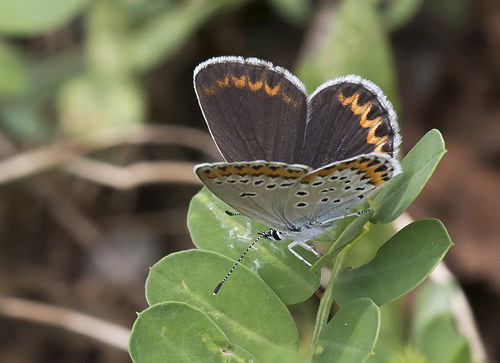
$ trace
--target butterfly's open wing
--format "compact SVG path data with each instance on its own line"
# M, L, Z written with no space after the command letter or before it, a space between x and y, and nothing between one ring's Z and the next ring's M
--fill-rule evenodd
M290 195L285 211L287 219L294 220L300 220L304 223L321 224L346 215L355 207L367 199L372 193L380 188L385 183L401 172L400 163L395 159L383 154L371 153L333 163L305 174L296 184Z
M368 154L373 152L386 154L395 158L399 150L400 138L396 114L392 106L378 86L358 76L350 75L326 82L313 93L309 101L309 107L303 157L297 161L315 168L337 161L343 160L363 154Z
M269 227L283 231L291 226L290 222L285 219L284 209L290 193L298 180L310 170L307 166L261 161L253 162L201 164L195 167L195 172L203 183L218 197L237 211Z
M217 57L200 64L194 71L194 86L201 108L210 131L221 153L227 162L263 160L291 163L296 162L300 157L306 122L307 98L304 86L298 79L283 68L273 66L271 63L253 58L245 59L241 57Z

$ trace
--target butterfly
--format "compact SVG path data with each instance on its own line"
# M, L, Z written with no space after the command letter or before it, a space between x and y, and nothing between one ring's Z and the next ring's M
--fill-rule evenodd
M194 72L194 88L203 114L211 134L225 162L198 164L194 172L210 191L238 212L269 227L249 247L214 291L214 296L249 249L262 237L273 240L292 239L287 249L310 267L311 264L295 251L294 247L299 246L321 256L306 242L322 235L337 220L363 213L353 209L363 203L386 183L401 172L401 166L396 158L401 141L396 113L379 87L357 75L349 75L325 82L309 96L303 83L288 71L269 62L253 58L231 57L217 57L206 61L197 66Z

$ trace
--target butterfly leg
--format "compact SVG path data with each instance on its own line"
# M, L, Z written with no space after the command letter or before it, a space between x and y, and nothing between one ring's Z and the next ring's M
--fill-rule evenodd
M299 254L295 251L292 249L296 246L300 246L306 250L312 252L316 257L318 260L321 256L321 254L317 252L314 248L306 243L307 240L303 240L299 239L290 243L287 247L292 254L300 260L302 261L309 266L313 266Z
M320 224L325 225L337 220L343 219L354 216L358 217L359 216L364 213L369 211L370 210L368 207L367 209L360 211L351 213L327 220L322 222L322 223Z

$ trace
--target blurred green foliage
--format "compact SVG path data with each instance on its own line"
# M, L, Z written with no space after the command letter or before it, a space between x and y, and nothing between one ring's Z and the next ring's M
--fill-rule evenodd
M41 1L31 0L2 0L0 3L0 32L11 35L33 35L55 29L64 25L78 15L89 2L88 0L67 0L63 1L55 0L45 0Z
M39 142L65 134L71 137L79 137L91 134L103 127L136 124L144 121L148 113L148 98L142 76L175 55L203 25L222 14L239 11L249 0L192 0L188 1L134 0L2 0L0 6L0 123L11 135L28 141ZM373 81L383 89L397 108L399 97L388 33L405 25L421 8L423 0L352 0L335 2L321 10L324 24L324 33L314 48L304 55L297 72L310 91L327 79L351 73L355 73ZM266 0L267 6L286 22L305 31L314 20L312 3L307 0ZM465 7L463 1L453 2L441 0L433 2L434 10L454 24L463 22ZM31 45L33 40L40 40L45 48L42 52ZM65 46L51 50L52 38Z
M35 141L41 141L61 130L70 137L86 137L104 127L129 125L144 122L147 102L141 75L173 55L204 22L219 11L239 6L245 1L204 0L188 1L72 0L64 1L14 0L0 2L0 34L5 35L0 40L0 121L12 134ZM63 51L40 55L21 43L20 39L28 40L51 31L54 37L75 37ZM53 111L46 114L46 105ZM295 11L289 16L298 18Z

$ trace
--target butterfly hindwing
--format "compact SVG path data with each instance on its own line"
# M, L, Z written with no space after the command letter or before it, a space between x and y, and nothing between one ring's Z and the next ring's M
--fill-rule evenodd
M237 211L265 225L282 231L290 223L286 220L284 211L290 192L294 187L298 180L310 170L307 166L299 165L290 165L282 163L259 161L253 162L225 163L200 164L194 170L206 187L222 200Z
M401 172L399 163L386 155L372 153L333 163L307 173L301 178L291 192L285 211L287 218L294 221L301 221L298 227L310 224L321 224L327 221L350 214L353 208L364 202L372 193L376 191L385 183Z

